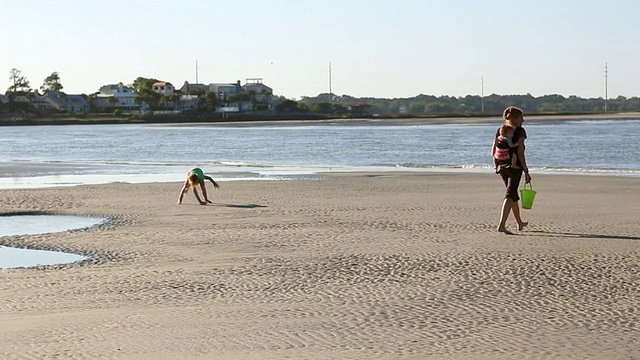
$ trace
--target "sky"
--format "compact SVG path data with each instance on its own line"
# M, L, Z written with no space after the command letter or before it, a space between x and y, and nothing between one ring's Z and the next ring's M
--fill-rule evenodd
M0 0L0 23L3 29L0 39L0 94L10 86L9 76L12 68L20 70L34 89L40 88L47 76L57 71L67 94L94 93L103 85L119 83L130 84L139 76L167 81L179 88L185 81L196 82L196 60L199 83L229 83L258 77L277 94L293 100L329 92L329 83L334 94L358 97L405 98L421 94L443 96L530 94L537 97L550 94L591 98L625 96L640 96L640 28L637 17L640 12L640 1L634 0L335 0L244 0L240 1L182 0L57 0Z

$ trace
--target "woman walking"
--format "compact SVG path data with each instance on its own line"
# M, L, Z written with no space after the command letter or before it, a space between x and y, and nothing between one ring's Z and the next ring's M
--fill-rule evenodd
M525 183L531 182L531 177L528 170L526 162L524 141L527 137L526 131L522 126L524 120L522 110L514 106L510 106L504 110L503 117L505 124L513 129L512 143L518 143L517 147L510 149L516 157L515 167L510 164L499 164L497 172L502 179L506 189L505 197L502 206L500 220L497 229L498 232L509 234L514 234L506 229L506 222L510 213L513 213L517 226L517 230L520 231L529 223L522 220L520 214L518 189L521 178L524 172L525 178ZM494 138L492 149L492 157L496 147L496 139L500 134L499 129Z

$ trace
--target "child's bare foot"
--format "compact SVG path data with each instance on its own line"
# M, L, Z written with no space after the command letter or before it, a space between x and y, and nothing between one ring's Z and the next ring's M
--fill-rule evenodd
M499 232L509 235L514 235L513 233L508 230L504 227L500 227L496 230Z
M528 224L528 222L526 221L524 221L518 224L517 225L517 229L518 231L522 231Z

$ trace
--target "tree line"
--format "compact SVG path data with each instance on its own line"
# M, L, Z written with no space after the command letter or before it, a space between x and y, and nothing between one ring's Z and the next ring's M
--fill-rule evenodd
M438 116L498 114L508 105L516 105L530 114L577 113L626 112L640 111L640 98L619 96L613 99L593 98L583 98L576 96L565 96L554 94L535 97L530 94L522 95L501 95L493 94L488 96L468 95L463 97L426 95L422 94L408 98L392 98L354 97L347 95L339 95L323 93L313 97L303 97L299 100L290 99L280 96L274 98L273 111L283 113L310 113L331 116L370 116L374 115L385 116ZM30 101L39 93L30 86L30 81L16 68L10 70L10 85L6 91L7 105L0 104L0 111L14 112L19 111L28 111L28 103L18 103L14 101L17 95L21 94ZM163 96L152 89L152 85L159 80L152 78L137 77L129 86L135 91L137 103L144 103L156 108L178 100L179 93L168 96ZM255 100L255 94L245 93L231 95L223 102L213 93L208 93L202 89L192 89L189 94L198 96L198 111L211 112L226 102ZM39 89L42 93L54 91L64 94L59 72L54 72L45 78ZM355 104L366 104L367 113L354 113L350 107ZM268 104L256 102L253 110L262 111L268 109ZM82 94L89 100L96 97L98 93L88 95Z
M426 95L422 94L414 97L393 99L364 97L359 98L346 95L338 96L324 93L314 97L303 97L300 101L306 109L316 112L332 113L337 114L346 113L349 106L358 103L370 105L372 114L399 116L413 115L417 116L438 115L463 115L500 114L507 106L516 105L530 114L590 113L615 112L629 112L640 111L640 97L628 97L620 96L606 101L602 98L583 98L576 96L565 96L554 94L535 97L530 94L522 95L500 95L494 94L483 97L475 95L468 95L463 97Z

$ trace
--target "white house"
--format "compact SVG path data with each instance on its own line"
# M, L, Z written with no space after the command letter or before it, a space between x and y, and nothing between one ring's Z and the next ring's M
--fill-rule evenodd
M128 110L139 110L142 106L135 101L136 95L132 88L128 87L121 82L117 84L112 84L101 86L98 93L97 93L92 101L93 105L99 110L103 110L107 108L118 108Z
M253 98L257 101L268 103L271 103L273 99L273 89L266 85L262 83L262 78L247 78L246 83L242 86L245 91L253 94Z
M169 96L174 94L175 88L170 82L157 82L152 85L152 87L153 91L163 96Z

